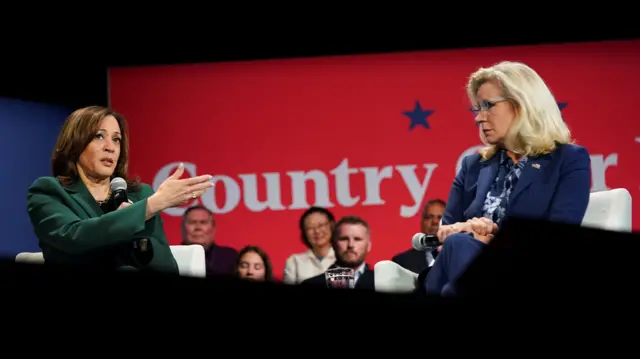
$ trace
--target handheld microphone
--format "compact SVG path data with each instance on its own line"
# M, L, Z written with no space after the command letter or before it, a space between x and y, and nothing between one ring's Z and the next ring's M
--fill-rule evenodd
M110 186L112 194L113 202L114 209L118 209L121 204L125 202L128 202L128 198L126 190L127 190L127 184L125 180L120 177L116 177L111 181Z
M422 233L415 233L412 238L412 247L416 250L421 251L430 250L438 247L443 244L439 240L436 235L429 235Z
M113 202L113 207L116 211L122 203L128 202L127 189L127 184L125 180L120 177L116 177L111 181L110 186L112 194ZM148 238L141 238L141 239L134 241L133 244L134 249L139 249L142 253L148 250Z

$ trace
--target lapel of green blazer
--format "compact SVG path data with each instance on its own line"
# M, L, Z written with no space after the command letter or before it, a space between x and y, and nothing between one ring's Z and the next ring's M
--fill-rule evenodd
M78 203L82 207L89 217L97 217L102 214L102 210L97 203L84 184L81 180L77 180L72 183L66 186L64 186L65 190L69 193L70 197Z

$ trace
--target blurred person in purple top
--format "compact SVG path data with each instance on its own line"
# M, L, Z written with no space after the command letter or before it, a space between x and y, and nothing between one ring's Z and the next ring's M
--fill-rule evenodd
M204 206L191 206L184 212L182 223L182 233L183 245L199 244L205 249L206 263L206 270L207 276L226 275L233 275L235 272L238 253L234 248L218 245L215 243L216 227L216 223L212 212Z

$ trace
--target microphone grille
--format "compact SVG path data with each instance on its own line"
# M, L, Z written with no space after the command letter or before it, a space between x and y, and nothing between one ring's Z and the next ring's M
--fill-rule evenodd
M114 192L120 190L125 190L127 189L127 185L126 181L122 178L120 177L116 177L111 181L110 186L112 192Z
M421 243L420 245L421 238L425 235L422 233L417 233L413 235L412 240L412 247L417 250L422 250Z

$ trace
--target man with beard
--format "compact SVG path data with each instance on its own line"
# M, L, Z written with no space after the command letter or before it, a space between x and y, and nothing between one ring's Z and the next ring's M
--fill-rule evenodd
M340 219L336 224L332 236L332 245L336 257L336 261L329 269L342 267L343 268L352 268L355 272L355 289L367 289L374 290L374 272L366 262L366 256L371 250L370 230L367 222L360 218L355 216L347 216ZM300 284L308 284L328 287L327 286L324 273L305 280Z

